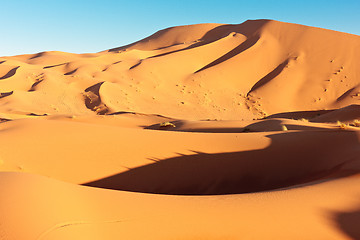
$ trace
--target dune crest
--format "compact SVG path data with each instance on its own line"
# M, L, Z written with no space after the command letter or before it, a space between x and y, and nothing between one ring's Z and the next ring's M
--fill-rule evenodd
M96 53L78 54L54 51L0 58L0 240L118 239L360 239L359 223L360 123L360 36L312 27L269 20L250 20L240 24L202 24L174 27L161 30L146 38L134 43Z
M15 111L21 103L22 110L38 114L55 114L59 113L79 115L91 113L86 105L86 89L101 83L98 90L103 108L100 113L112 113L120 111L127 111L163 115L183 119L202 119L213 118L225 120L251 120L281 112L333 109L359 103L360 87L357 77L360 71L356 64L359 60L359 36L322 29L268 20L255 20L236 25L212 24L205 24L175 27L163 30L134 44L94 54L71 54L59 52L44 52L39 54L10 57L0 65L2 69L1 86L8 92L13 91L14 95L0 102L1 112ZM37 103L45 93L51 95L52 99L46 98L47 106L36 107ZM24 107L16 96L17 92L31 103ZM64 95L72 99L64 99ZM36 90L32 87L36 83ZM62 92L65 87L67 92Z

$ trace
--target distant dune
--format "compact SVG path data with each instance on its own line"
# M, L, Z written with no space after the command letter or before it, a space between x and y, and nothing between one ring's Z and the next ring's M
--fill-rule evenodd
M162 30L144 39L129 45L91 54L76 54L54 51L0 58L0 240L119 239L360 239L360 52L360 36L312 27L269 20L251 20L238 25L218 24L203 24L174 27Z

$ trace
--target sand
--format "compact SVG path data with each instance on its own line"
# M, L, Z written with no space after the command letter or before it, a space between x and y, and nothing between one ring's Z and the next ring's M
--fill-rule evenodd
M360 67L360 36L323 29L269 20L251 20L238 25L208 24L180 26L162 30L149 37L129 45L97 53L77 54L53 51L27 55L0 57L0 240L122 239L360 239Z

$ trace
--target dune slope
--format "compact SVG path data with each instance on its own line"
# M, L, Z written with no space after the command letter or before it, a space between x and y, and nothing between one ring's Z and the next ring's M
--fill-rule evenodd
M238 24L202 24L167 28L135 43L97 53L77 54L54 51L0 58L0 240L117 239L360 239L358 224L360 220L359 183L360 159L360 70L357 65L360 60L360 36L323 29L269 20L253 20Z

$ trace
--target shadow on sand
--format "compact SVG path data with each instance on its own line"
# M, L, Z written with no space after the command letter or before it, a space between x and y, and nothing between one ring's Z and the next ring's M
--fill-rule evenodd
M351 239L355 240L359 240L360 238L360 204L357 208L351 211L348 211L331 213L332 215L333 220L339 230L345 234Z
M10 70L9 72L4 75L5 76L0 77L0 80L3 80L11 77L15 75L17 70L20 66L19 66L17 67L16 67Z
M181 155L163 160L151 159L154 163L135 168L108 177L84 184L88 186L137 192L182 195L205 195L246 193L277 189L320 179L340 170L343 166L352 161L360 161L360 146L357 134L351 131L330 130L328 131L316 131L290 132L268 135L271 140L271 144L263 149L247 151L218 153L212 154L197 152L191 155Z

